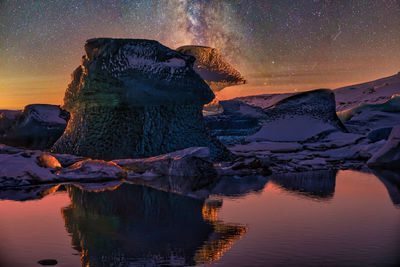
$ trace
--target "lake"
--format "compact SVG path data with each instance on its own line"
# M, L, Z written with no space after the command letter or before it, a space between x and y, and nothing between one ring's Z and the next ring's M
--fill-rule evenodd
M0 191L0 262L0 266L40 266L37 262L42 259L56 259L59 266L158 266L206 265L233 266L400 266L400 174L384 171L372 173L344 170L278 175L267 177L227 178L209 191L207 200L180 195L135 184L108 183L93 185L58 185L19 191Z

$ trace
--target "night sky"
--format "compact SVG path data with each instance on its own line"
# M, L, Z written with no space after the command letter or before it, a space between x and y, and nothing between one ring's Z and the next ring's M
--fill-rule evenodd
M176 48L182 45L197 44L216 47L245 77L250 84L224 89L219 96L223 98L262 93L289 92L320 88L332 88L392 75L400 71L400 0L382 0L294 1L229 0L223 1L189 1L181 0L159 1L37 1L0 0L0 108L20 108L29 103L42 103L61 104L64 92L70 80L70 74L80 63L85 40L95 37L114 37L154 39L171 48Z

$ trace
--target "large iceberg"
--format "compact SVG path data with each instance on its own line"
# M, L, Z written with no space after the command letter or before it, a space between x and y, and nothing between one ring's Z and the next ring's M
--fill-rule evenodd
M134 158L148 157L196 146L210 146L212 159L222 159L231 155L224 147L206 131L202 114L203 105L209 103L215 96L205 82L193 69L194 57L180 53L151 40L99 38L88 40L85 46L86 53L82 59L82 63L72 74L72 81L66 91L64 101L64 108L71 113L71 119L64 134L53 147L54 152L86 156L99 159Z

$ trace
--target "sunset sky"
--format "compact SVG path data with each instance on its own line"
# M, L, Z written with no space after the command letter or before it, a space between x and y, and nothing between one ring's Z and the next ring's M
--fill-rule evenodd
M221 98L267 93L300 91L317 88L333 88L392 75L400 71L400 0L384 0L291 1L270 1L240 0L210 1L203 0L139 1L118 0L112 1L38 1L2 0L0 4L0 109L17 109L31 103L61 104L64 92L70 80L70 74L80 63L85 41L93 37L138 38L154 39L171 48L176 48L182 45L195 44L216 47L248 80L248 84L225 89L220 93Z

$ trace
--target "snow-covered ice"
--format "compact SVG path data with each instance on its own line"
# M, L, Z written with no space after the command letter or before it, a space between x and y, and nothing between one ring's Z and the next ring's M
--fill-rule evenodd
M380 150L375 153L371 159L367 162L369 166L374 167L380 167L400 170L400 125L396 125L392 130L388 140L384 146Z
M308 139L314 136L324 132L335 130L335 127L330 124L324 122L313 118L308 116L288 116L279 120L270 122L262 127L258 133L249 136L244 139L248 142L259 141L283 141L287 142L294 141L303 141Z

